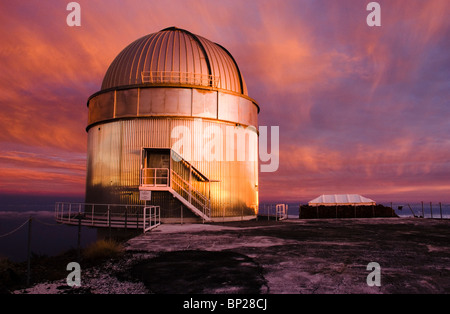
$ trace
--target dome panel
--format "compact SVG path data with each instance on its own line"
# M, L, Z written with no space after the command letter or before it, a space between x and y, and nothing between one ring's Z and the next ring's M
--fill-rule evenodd
M247 95L245 84L235 60L225 48L206 39L184 30L172 27L143 37L133 42L120 52L111 64L106 73L102 85L102 90L139 85L146 86L154 84L163 85L196 85L222 89Z

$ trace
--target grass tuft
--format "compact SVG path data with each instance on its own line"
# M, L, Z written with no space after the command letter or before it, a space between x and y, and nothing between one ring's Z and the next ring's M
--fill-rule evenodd
M123 246L119 243L115 241L109 240L99 240L86 247L83 251L83 255L84 259L91 261L96 260L100 260L117 257L123 254Z

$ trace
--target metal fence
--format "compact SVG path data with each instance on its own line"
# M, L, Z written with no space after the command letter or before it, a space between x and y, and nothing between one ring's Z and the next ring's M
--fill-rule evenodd
M338 206L309 206L309 213L308 217L301 217L301 210L302 206L308 207L306 203L290 203L286 204L287 218L293 219L298 218L346 218L381 217L404 217L434 219L450 219L450 203L438 202L430 202L424 201L422 202L382 202L372 206L349 206L345 209ZM277 203L259 203L258 219L277 219L276 209Z
M424 201L420 202L405 202L401 203L399 202L383 203L383 205L391 207L399 217L404 217L429 218L434 219L450 219L450 203L438 202L433 202Z
M143 229L144 232L159 225L160 223L160 210L159 206L134 205L114 204L100 204L78 203L73 203L57 202L55 205L55 220L60 223L72 225L79 225L97 227Z

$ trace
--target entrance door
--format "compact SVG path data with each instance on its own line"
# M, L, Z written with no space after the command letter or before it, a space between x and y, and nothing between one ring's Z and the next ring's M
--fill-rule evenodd
M161 186L168 186L170 181L170 149L158 149L144 148L143 153L143 162L142 169L143 167L144 185Z

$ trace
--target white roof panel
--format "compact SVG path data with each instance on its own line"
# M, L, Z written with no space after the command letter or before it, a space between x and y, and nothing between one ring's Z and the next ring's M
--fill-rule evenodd
M308 202L309 205L321 205L325 206L340 205L374 205L377 203L373 200L357 194L341 194L339 195L335 194L332 195L322 195Z

